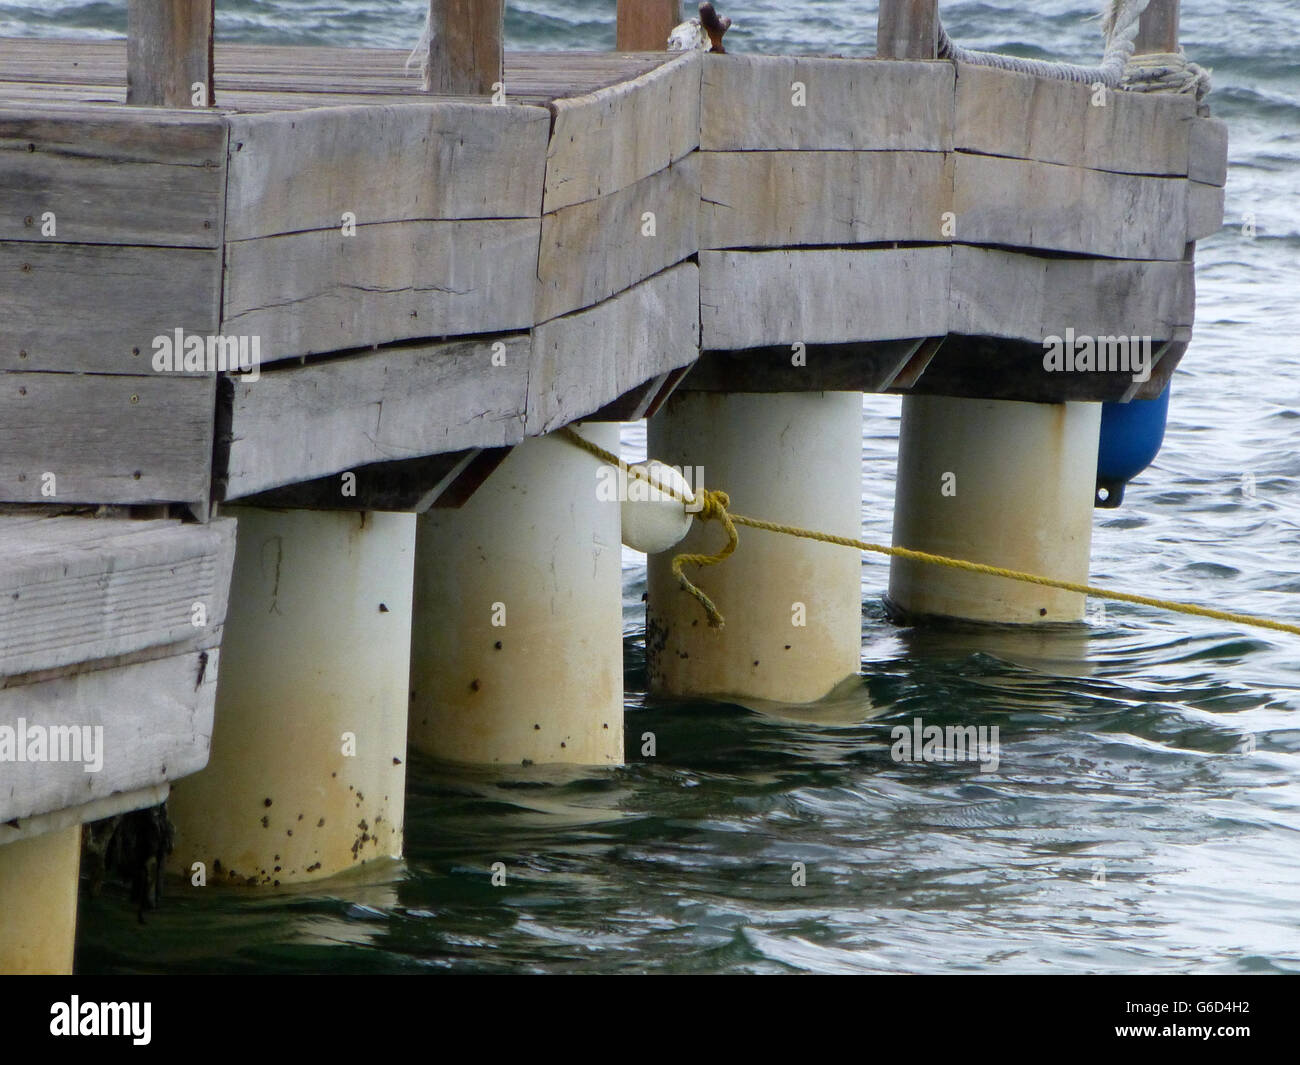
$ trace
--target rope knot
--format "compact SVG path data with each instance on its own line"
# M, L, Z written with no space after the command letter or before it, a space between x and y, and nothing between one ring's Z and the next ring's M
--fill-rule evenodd
M696 515L697 519L701 521L721 521L726 514L730 506L730 499L727 493L721 490L707 490L701 489L699 501L701 505Z

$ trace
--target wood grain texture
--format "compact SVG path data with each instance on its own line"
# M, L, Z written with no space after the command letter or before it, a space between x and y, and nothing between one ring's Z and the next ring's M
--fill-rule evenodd
M1140 16L1135 54L1177 52L1179 45L1180 0L1151 0Z
M1039 342L1049 336L1063 336L1069 327L1079 336L1148 336L1161 340L1173 338L1192 325L1194 302L1192 263L1093 259L1041 258L1002 250L955 246L953 252L951 332Z
M1192 181L1186 183L1187 193L1187 241L1195 241L1211 236L1222 228L1224 219L1225 191L1223 187Z
M398 106L322 108L305 112L231 116L228 241L309 230L341 228L343 212L352 212L360 224L413 220L537 217L540 207L550 120L543 108L442 101Z
M216 248L220 243L225 184L226 126L222 115L152 112L146 124L136 110L83 108L63 113L5 108L0 109L0 240L178 246ZM42 232L45 212L53 212L54 234Z
M432 31L429 49L430 91L450 94L487 95L493 92L493 86L503 80L504 31L505 0L429 0L429 15Z
M32 521L0 517L0 676L8 677L119 656L151 648L197 640L224 623L235 540L234 521L220 518L205 525L59 516ZM193 625L195 603L203 604L205 625Z
M679 56L635 79L588 94L554 102L554 126L547 154L544 211L550 213L564 207L610 194L663 170L696 149L700 143L700 81L704 58L697 52Z
M221 256L219 249L199 249L0 241L0 370L150 374L154 338L173 335L176 328L201 336L217 333Z
M701 149L719 151L772 150L948 150L952 149L954 65L947 62L915 62L728 55L703 56ZM803 106L798 106L797 83L804 85Z
M6 763L0 781L0 818L9 821L51 813L151 787L192 774L208 764L220 655L216 645L206 650L183 650L173 655L83 672L24 685L0 688L0 724L15 728L20 717L30 725L102 727L104 759L100 772L88 773L79 761ZM212 636L219 641L219 629Z
M528 388L528 435L540 435L595 411L642 384L674 368L689 364L699 355L699 270L693 263L684 263L645 281L594 308L542 324L534 330L532 367Z
M1094 91L1086 85L957 63L954 146L960 151L1034 160L1123 173L1186 176L1188 172L1188 132L1195 115L1195 102L1185 95L1107 91L1104 106L1093 106Z
M543 217L537 273L536 323L588 307L694 254L699 248L700 167L698 154L692 154L669 168L608 196L567 207ZM653 215L653 234L648 234L648 215Z
M884 59L905 60L931 60L937 57L937 34L939 22L938 0L880 0L877 30L877 57Z
M209 497L215 404L214 377L104 375L55 373L11 373L0 375L0 501L36 503L104 503L205 502ZM54 473L55 495L42 494L44 473Z
M523 330L532 326L540 221L536 220L423 221L358 225L355 236L345 238L337 228L236 242L227 247L222 332L227 335L260 335L264 363L311 353L338 351L401 340Z
M946 246L891 249L830 249L700 252L702 348L729 350L795 344L837 344L941 335L948 332L948 299L952 249Z
M213 107L215 86L213 54L214 0L128 0L127 83L127 102L135 105L176 108Z
M616 20L616 49L620 51L664 51L673 28L680 22L681 8L680 0L618 0Z
M531 342L527 335L400 347L271 371L255 382L234 382L228 469L217 473L226 500L371 464L467 449L515 444L523 440Z
M1227 175L1229 132L1227 124L1220 119L1206 118L1194 118L1189 123L1189 153L1188 176L1191 180L1219 186L1226 185Z
M935 152L772 152L702 152L700 246L705 249L873 243L883 241L940 242L942 237L943 213L952 209L952 154Z
M1188 182L1183 179L1122 174L1038 162L956 153L955 186L956 238L964 243L991 244L1120 258L1182 260L1188 236L1186 225L1179 222L1188 215Z

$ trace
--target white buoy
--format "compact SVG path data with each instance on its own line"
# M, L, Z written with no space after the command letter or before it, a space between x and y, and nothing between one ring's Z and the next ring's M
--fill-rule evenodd
M1081 583L1088 580L1101 405L1096 403L1043 404L916 395L903 400L893 538L894 545ZM896 558L892 559L888 601L904 615L937 616L985 622L1024 623L1078 621L1084 616L1085 597L1077 593Z
M671 573L671 554L651 555L648 565L647 658L650 683L655 691L681 696L718 695L786 703L816 701L859 670L861 638L861 559L857 551L742 527L738 550L718 566L688 567L687 576L712 598L726 620L723 629L710 628L699 602L683 590ZM697 469L699 482L728 493L734 512L853 537L860 535L861 498L862 404L859 393L728 394L678 391L650 422L649 450L670 464ZM682 545L683 551L713 553L727 541L718 522L696 523Z
M222 651L209 767L174 784L169 809L177 831L170 867L193 882L198 862L207 881L270 886L321 878L359 864L401 855L405 784L407 696L415 522L414 515L228 507L222 514L238 518L236 555Z
M415 609L412 642L410 737L412 746L443 760L464 763L534 763L619 764L623 757L623 682L620 506L598 459L561 437L541 437L520 443L460 509L436 509L418 519ZM574 428L601 448L617 453L620 427L615 423L592 423Z
M82 827L78 824L0 846L0 975L70 975L73 967Z
M631 549L648 554L663 552L679 544L690 531L695 497L694 491L681 472L656 460L631 468L645 476L625 476L622 506L622 543Z

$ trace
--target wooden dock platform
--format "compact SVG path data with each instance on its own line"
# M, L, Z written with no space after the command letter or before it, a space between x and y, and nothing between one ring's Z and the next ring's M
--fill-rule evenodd
M1189 245L1221 224L1225 136L1221 122L1197 117L1189 97L1110 92L1099 107L1090 87L951 63L687 54L508 54L505 99L428 97L396 51L218 46L215 111L125 108L125 42L0 41L0 401L0 502L187 505L201 517L213 503L240 499L362 509L425 508L495 452L583 417L641 417L694 365L685 387L731 391L895 390L1033 400L1112 399L1159 392L1190 337L1194 302ZM1045 373L1041 345L1068 321L1082 334L1150 336L1163 359L1140 392L1123 373ZM171 338L241 338L260 355L260 380L218 373L200 360L158 373L151 360ZM357 472L357 494L339 495L342 473Z

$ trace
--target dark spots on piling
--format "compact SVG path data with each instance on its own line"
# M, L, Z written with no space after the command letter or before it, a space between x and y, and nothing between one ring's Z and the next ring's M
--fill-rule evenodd
M402 764L402 760L398 757L394 756L391 763L395 766L399 766Z
M273 882L273 886L279 887L280 885L280 880L276 878Z
M476 692L480 691L480 683L479 679L475 678L471 682L469 686L471 691Z
M303 820L303 815L301 812L297 817L298 822Z
M559 746L563 749L567 747L566 743L562 741Z
M269 808L272 804L272 799L268 797L264 799L264 806Z
M758 667L760 664L759 660L754 660L753 665L754 667Z
M499 650L503 649L503 642L499 640L494 643L495 649Z
M269 828L269 816L265 815L260 819L261 823L264 828Z
M310 873L317 871L321 868L322 863L318 861L312 865L306 868L305 872Z
M223 870L222 864L219 859L214 859L213 864L213 869L216 874L220 875Z
M287 831L286 829L287 835L287 836L292 837L293 835L293 831L292 829L288 829Z
M321 817L317 823L317 827L324 827L325 823L325 818Z
M1040 616L1047 616L1047 610L1044 606L1044 608L1040 608L1039 613Z
M282 872L282 867L279 865L275 865L272 870L276 873Z
M609 722L603 720L600 724L601 729L602 728L609 728Z
M525 767L529 767L534 764L532 760L527 758L523 758L521 762L521 766Z
M381 602L378 607L378 611L381 613L386 613L390 612L388 608L385 603Z
M364 832L368 830L369 827L365 819L360 820L356 826Z
M337 777L337 772L332 772L331 775L332 779Z
M534 730L540 730L540 724L536 723L533 725Z

